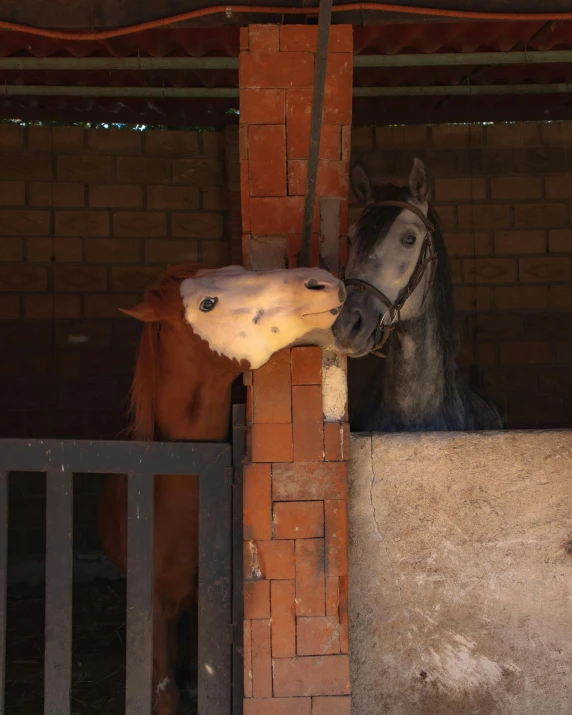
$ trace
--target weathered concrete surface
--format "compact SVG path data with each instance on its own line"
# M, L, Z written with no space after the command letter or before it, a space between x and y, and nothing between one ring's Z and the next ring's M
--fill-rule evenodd
M350 491L350 642L354 715L572 715L572 554L572 431L352 436Z

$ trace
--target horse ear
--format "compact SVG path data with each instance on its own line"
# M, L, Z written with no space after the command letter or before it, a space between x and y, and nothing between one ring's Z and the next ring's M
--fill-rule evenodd
M370 180L364 168L360 163L356 163L353 168L351 176L351 180L353 192L363 205L367 205L373 201L373 192Z
M119 311L128 316L144 322L155 322L160 319L157 315L155 310L152 306L145 302L143 302L131 309L123 309L119 308Z
M424 164L419 158L415 158L409 179L409 186L411 197L421 203L427 205L429 193L429 182L427 170Z

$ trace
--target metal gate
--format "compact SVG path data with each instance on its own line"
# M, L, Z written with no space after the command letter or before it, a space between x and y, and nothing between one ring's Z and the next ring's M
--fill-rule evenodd
M126 441L69 441L0 439L0 715L4 715L7 575L8 503L8 478L20 472L46 472L46 577L44 675L44 715L71 715L71 682L73 531L73 473L126 474L128 479L128 516L126 686L126 715L151 715L152 650L153 516L154 474L199 475L199 539L198 654L199 662L198 715L228 715L241 712L242 690L241 636L242 618L242 462L244 454L244 407L233 408L233 443L149 443Z

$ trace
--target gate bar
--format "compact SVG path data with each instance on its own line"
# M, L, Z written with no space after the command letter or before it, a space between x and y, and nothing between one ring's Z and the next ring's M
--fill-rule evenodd
M199 476L199 574L198 605L198 715L228 715L231 711L231 665L232 643L231 624L232 532L231 449L229 445L221 456L216 460Z
M8 475L7 471L0 471L0 715L5 715L5 710L4 706L5 690L6 622L7 586L7 551L8 529Z
M233 611L232 615L233 629L232 681L232 715L241 715L243 711L244 685L244 613L243 590L243 466L245 457L246 419L246 410L245 405L233 405L232 422L233 472L233 487L232 491L233 503L233 527L232 531L233 547L233 573L232 577L233 589Z
M147 472L128 474L128 523L127 546L127 617L126 630L127 634L126 655L126 715L152 715L152 669L153 647L153 538L154 516L154 474Z
M44 690L44 715L71 715L71 685L72 663L71 659L72 631L73 521L73 473L62 471L47 471L46 492L46 582L45 605L45 667Z

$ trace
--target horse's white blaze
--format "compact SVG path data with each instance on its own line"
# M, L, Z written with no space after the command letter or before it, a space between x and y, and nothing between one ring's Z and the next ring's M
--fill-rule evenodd
M273 353L301 339L317 329L328 330L335 320L345 298L345 292L340 281L324 270L313 268L259 272L248 271L240 266L231 266L226 268L199 270L195 277L182 281L180 291L184 306L185 318L196 334L209 343L210 349L230 358L249 361L251 369L255 369L266 363ZM216 298L216 306L206 313L199 308L205 298ZM307 287L310 280L322 286L320 290L312 290Z

